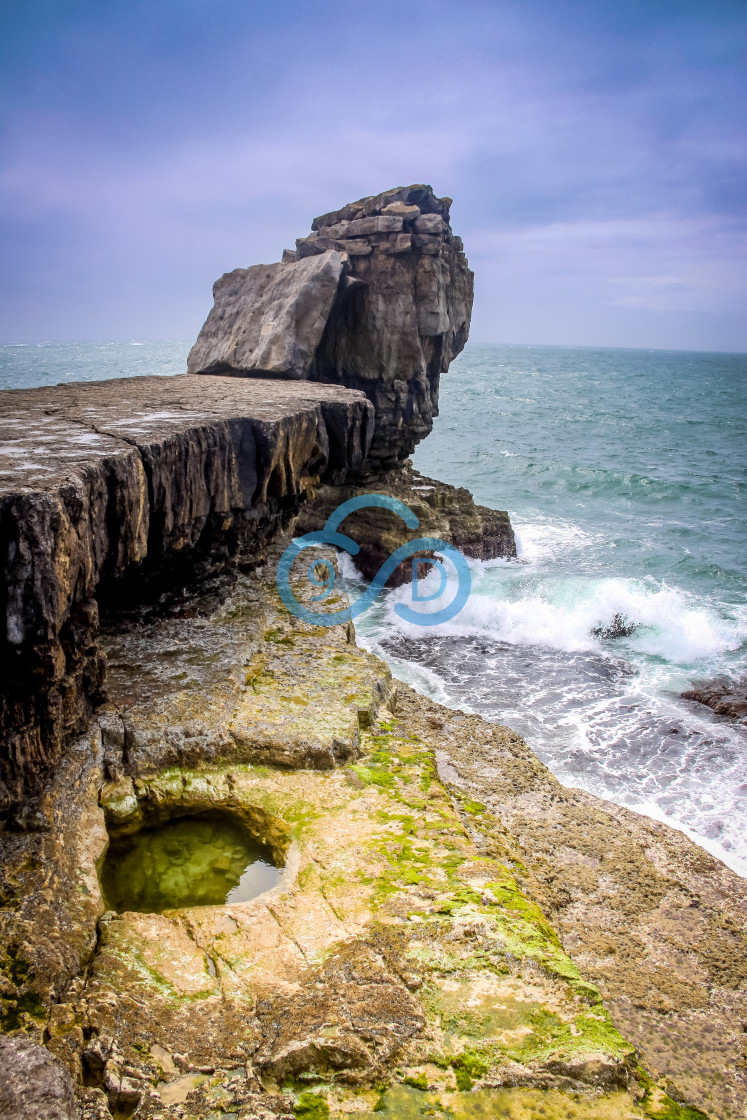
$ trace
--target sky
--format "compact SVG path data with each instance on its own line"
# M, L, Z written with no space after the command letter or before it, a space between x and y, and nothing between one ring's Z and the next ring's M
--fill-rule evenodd
M471 339L483 342L747 351L747 0L376 0L273 0L1 0L0 19L0 340L194 338L211 307L211 283L226 270L275 260L308 231L313 216L396 185L425 181L453 200L452 227L463 239L477 285Z

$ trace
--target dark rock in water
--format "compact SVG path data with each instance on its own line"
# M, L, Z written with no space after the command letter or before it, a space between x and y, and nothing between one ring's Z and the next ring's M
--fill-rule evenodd
M685 699L695 701L711 708L716 714L734 719L747 724L747 679L736 681L724 678L720 678L707 682L694 682L695 688L682 693L681 697Z
M71 1077L61 1062L45 1049L23 1036L14 1037L0 1036L0 1116L15 1120L74 1120L78 1115Z
M401 468L361 480L361 485L321 486L314 499L303 508L297 526L298 533L320 530L333 511L344 501L368 493L386 494L399 499L415 513L420 523L417 529L411 531L395 513L377 507L365 508L348 515L341 530L353 538L362 548L355 558L355 565L369 581L389 556L408 540L424 536L435 537L452 544L470 558L484 560L516 557L514 534L507 513L477 505L468 490L422 476L408 462ZM412 564L409 558L394 571L388 582L391 587L412 580Z
M106 664L97 641L99 601L121 597L124 584L136 585L189 564L210 571L238 554L250 563L261 560L266 542L295 514L311 487L321 481L340 482L364 461L371 437L373 408L362 394L333 386L181 376L134 378L0 393L0 616L0 812L38 790L58 760L64 744L89 725L93 707L101 698Z
M313 220L311 235L296 241L296 250L284 252L282 263L234 270L214 284L214 305L187 360L189 372L271 376L335 383L364 391L376 409L376 425L368 460L369 468L387 469L401 463L430 431L438 408L439 378L467 342L474 285L460 239L452 234L449 222L450 199L436 197L429 186L415 184L368 197Z
M612 619L608 624L594 627L591 632L594 637L606 640L622 638L631 636L637 630L637 624L629 620L625 614L621 613L615 613Z

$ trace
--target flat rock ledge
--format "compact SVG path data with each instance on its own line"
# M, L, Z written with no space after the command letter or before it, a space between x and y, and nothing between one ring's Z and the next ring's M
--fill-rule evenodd
M264 545L294 514L318 481L339 483L365 460L373 430L373 409L363 394L343 387L260 380L249 381L186 376L148 377L0 392L0 563L3 575L0 603L0 814L5 815L39 790L56 765L67 742L90 724L93 708L103 697L105 659L98 642L99 606L160 577L172 579L179 566L210 570L238 555L250 564L261 559Z
M451 198L438 198L429 185L417 184L369 196L313 220L311 234L297 239L295 249L285 251L281 262L236 269L222 276L213 286L214 305L188 358L188 372L284 378L339 384L363 391L375 407L376 426L368 458L369 469L388 469L402 463L429 432L438 410L439 379L467 342L473 299L473 279L460 238L453 234L450 224Z

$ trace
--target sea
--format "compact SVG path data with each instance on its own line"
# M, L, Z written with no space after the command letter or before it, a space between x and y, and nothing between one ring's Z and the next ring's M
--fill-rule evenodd
M520 734L561 781L659 819L685 832L740 874L747 875L747 729L679 696L698 679L747 676L747 354L470 344L442 378L439 414L432 433L416 450L413 464L425 475L470 489L479 503L509 512L518 543L516 560L469 561L473 588L458 616L434 627L404 622L394 607L411 602L412 588L388 589L356 623L358 640L388 662L395 676L448 706L507 724ZM171 375L185 370L188 341L47 343L0 347L0 388L144 374ZM345 556L342 582L354 599L362 591L362 579ZM437 610L455 594L454 579L422 609ZM621 638L604 636L619 615L629 633Z

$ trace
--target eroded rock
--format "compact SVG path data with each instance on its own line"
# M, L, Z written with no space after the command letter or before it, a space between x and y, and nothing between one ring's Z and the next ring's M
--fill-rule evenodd
M362 547L353 562L369 581L393 552L408 540L424 536L437 538L453 545L469 558L484 560L515 557L517 548L508 513L477 505L468 491L421 475L408 462L399 469L368 477L358 485L325 485L319 488L313 501L303 508L297 523L297 533L319 531L336 508L349 499L367 494L382 494L399 499L418 517L418 529L409 529L395 513L378 507L368 507L349 514L341 529ZM412 562L407 559L391 575L389 585L394 586L411 581L413 572Z
M213 287L215 305L189 356L189 371L213 373L252 373L258 376L275 376L305 380L335 299L343 265L342 255L333 249L319 255L310 256L292 264L256 265L247 269L238 269L221 277Z
M710 708L718 715L723 716L747 723L747 679L737 681L721 678L708 682L698 682L694 688L681 694L683 699L695 701Z
M182 376L171 378L135 378L0 393L0 564L2 568L0 655L0 813L38 791L60 758L64 744L90 724L93 706L101 700L106 666L97 640L99 599L121 596L125 577L142 590L142 581L190 564L216 569L238 553L257 563L266 544L297 510L311 486L321 478L337 481L363 462L371 435L371 407L362 395L331 387Z
M76 915L81 924L98 922L98 941L85 969L40 992L36 1014L19 1009L21 1027L40 1032L77 1080L84 1120L137 1108L137 1117L205 1120L217 1110L260 1117L299 1115L323 1103L334 1118L422 1109L437 1117L473 1104L522 1114L551 1102L559 1118L570 1101L580 1117L670 1116L681 1120L676 1106L636 1068L634 1048L615 1028L593 983L581 975L550 921L545 862L524 851L523 819L513 811L518 840L502 823L511 792L543 821L547 786L561 788L515 734L479 719L447 711L405 689L394 714L380 703L367 727L359 724L355 760L328 770L265 765L222 757L148 772L148 756L120 760L123 775L108 780L101 789L102 807L114 834L128 826L128 807L137 802L138 825L211 809L235 815L284 846L285 871L279 884L244 903L184 907L163 913L101 912L104 903ZM331 655L321 686L329 704L344 703L357 720L358 693L346 693L348 627L338 626L336 639L292 627L281 613L263 642L279 646L278 667L306 641L305 660ZM256 590L244 613L219 580L213 592L226 611L211 647L218 657L199 684L205 698L233 661L244 668L244 653L267 620L254 606L271 592ZM139 681L140 700L173 698L184 684L176 671L195 651L179 650L175 663L165 653L178 648L169 610L139 620L167 640L151 641L153 674ZM87 885L95 873L100 849L80 837L91 822L69 811L53 835ZM501 760L493 809L470 799L462 769L479 743L484 758ZM50 960L68 935L65 927L45 920L43 907L34 920L46 937L31 943L30 971ZM27 868L24 889L39 906L62 854L50 847L45 860ZM302 705L286 715L286 741L306 738ZM118 765L111 703L109 761L100 741L94 769ZM46 904L70 905L71 883L55 879ZM610 825L604 841L633 857L626 835ZM578 807L579 837L597 822L597 810ZM205 703L214 734L221 735L227 713ZM626 879L648 901L639 859ZM669 870L652 887L655 904L671 879ZM374 678L378 659L358 650ZM90 805L97 788L94 781L79 794ZM112 657L112 678L124 668ZM625 922L638 911L627 905Z
M740 1120L747 1089L743 1024L747 1019L747 889L744 880L677 830L577 789L564 788L515 733L473 715L453 714L401 685L398 695L398 714L406 727L435 747L441 774L459 802L486 852L507 844L522 887L541 903L586 980L596 983L618 1029L636 1044L643 1065L675 1096L726 1120Z
M75 1100L72 1081L65 1067L45 1049L22 1036L11 1038L0 1035L0 1117L14 1120L77 1120L78 1112Z
M439 378L466 343L471 318L473 282L460 239L452 234L449 222L450 199L436 197L429 186L415 184L368 197L313 220L311 236L296 240L296 250L285 252L282 263L234 271L221 278L214 287L215 304L189 356L188 369L195 373L214 372L255 375L261 370L275 375L343 385L362 390L375 407L376 425L368 457L369 469L399 465L430 431L438 408ZM329 287L336 269L339 275L332 300Z
M235 574L216 584L209 596L176 598L169 609L160 603L158 612L135 610L109 618L101 640L111 665L108 689L109 706L102 718L106 727L118 720L122 730L120 760L113 763L124 774L141 778L170 766L197 767L224 759L297 768L331 769L357 759L361 727L368 727L392 694L391 676L385 665L355 646L353 629L347 626L315 627L292 616L282 604L274 584ZM120 822L137 817L137 799L130 784L118 780L107 797L111 818ZM270 547L268 568L273 569L287 537ZM314 589L304 580L297 592L307 602Z

